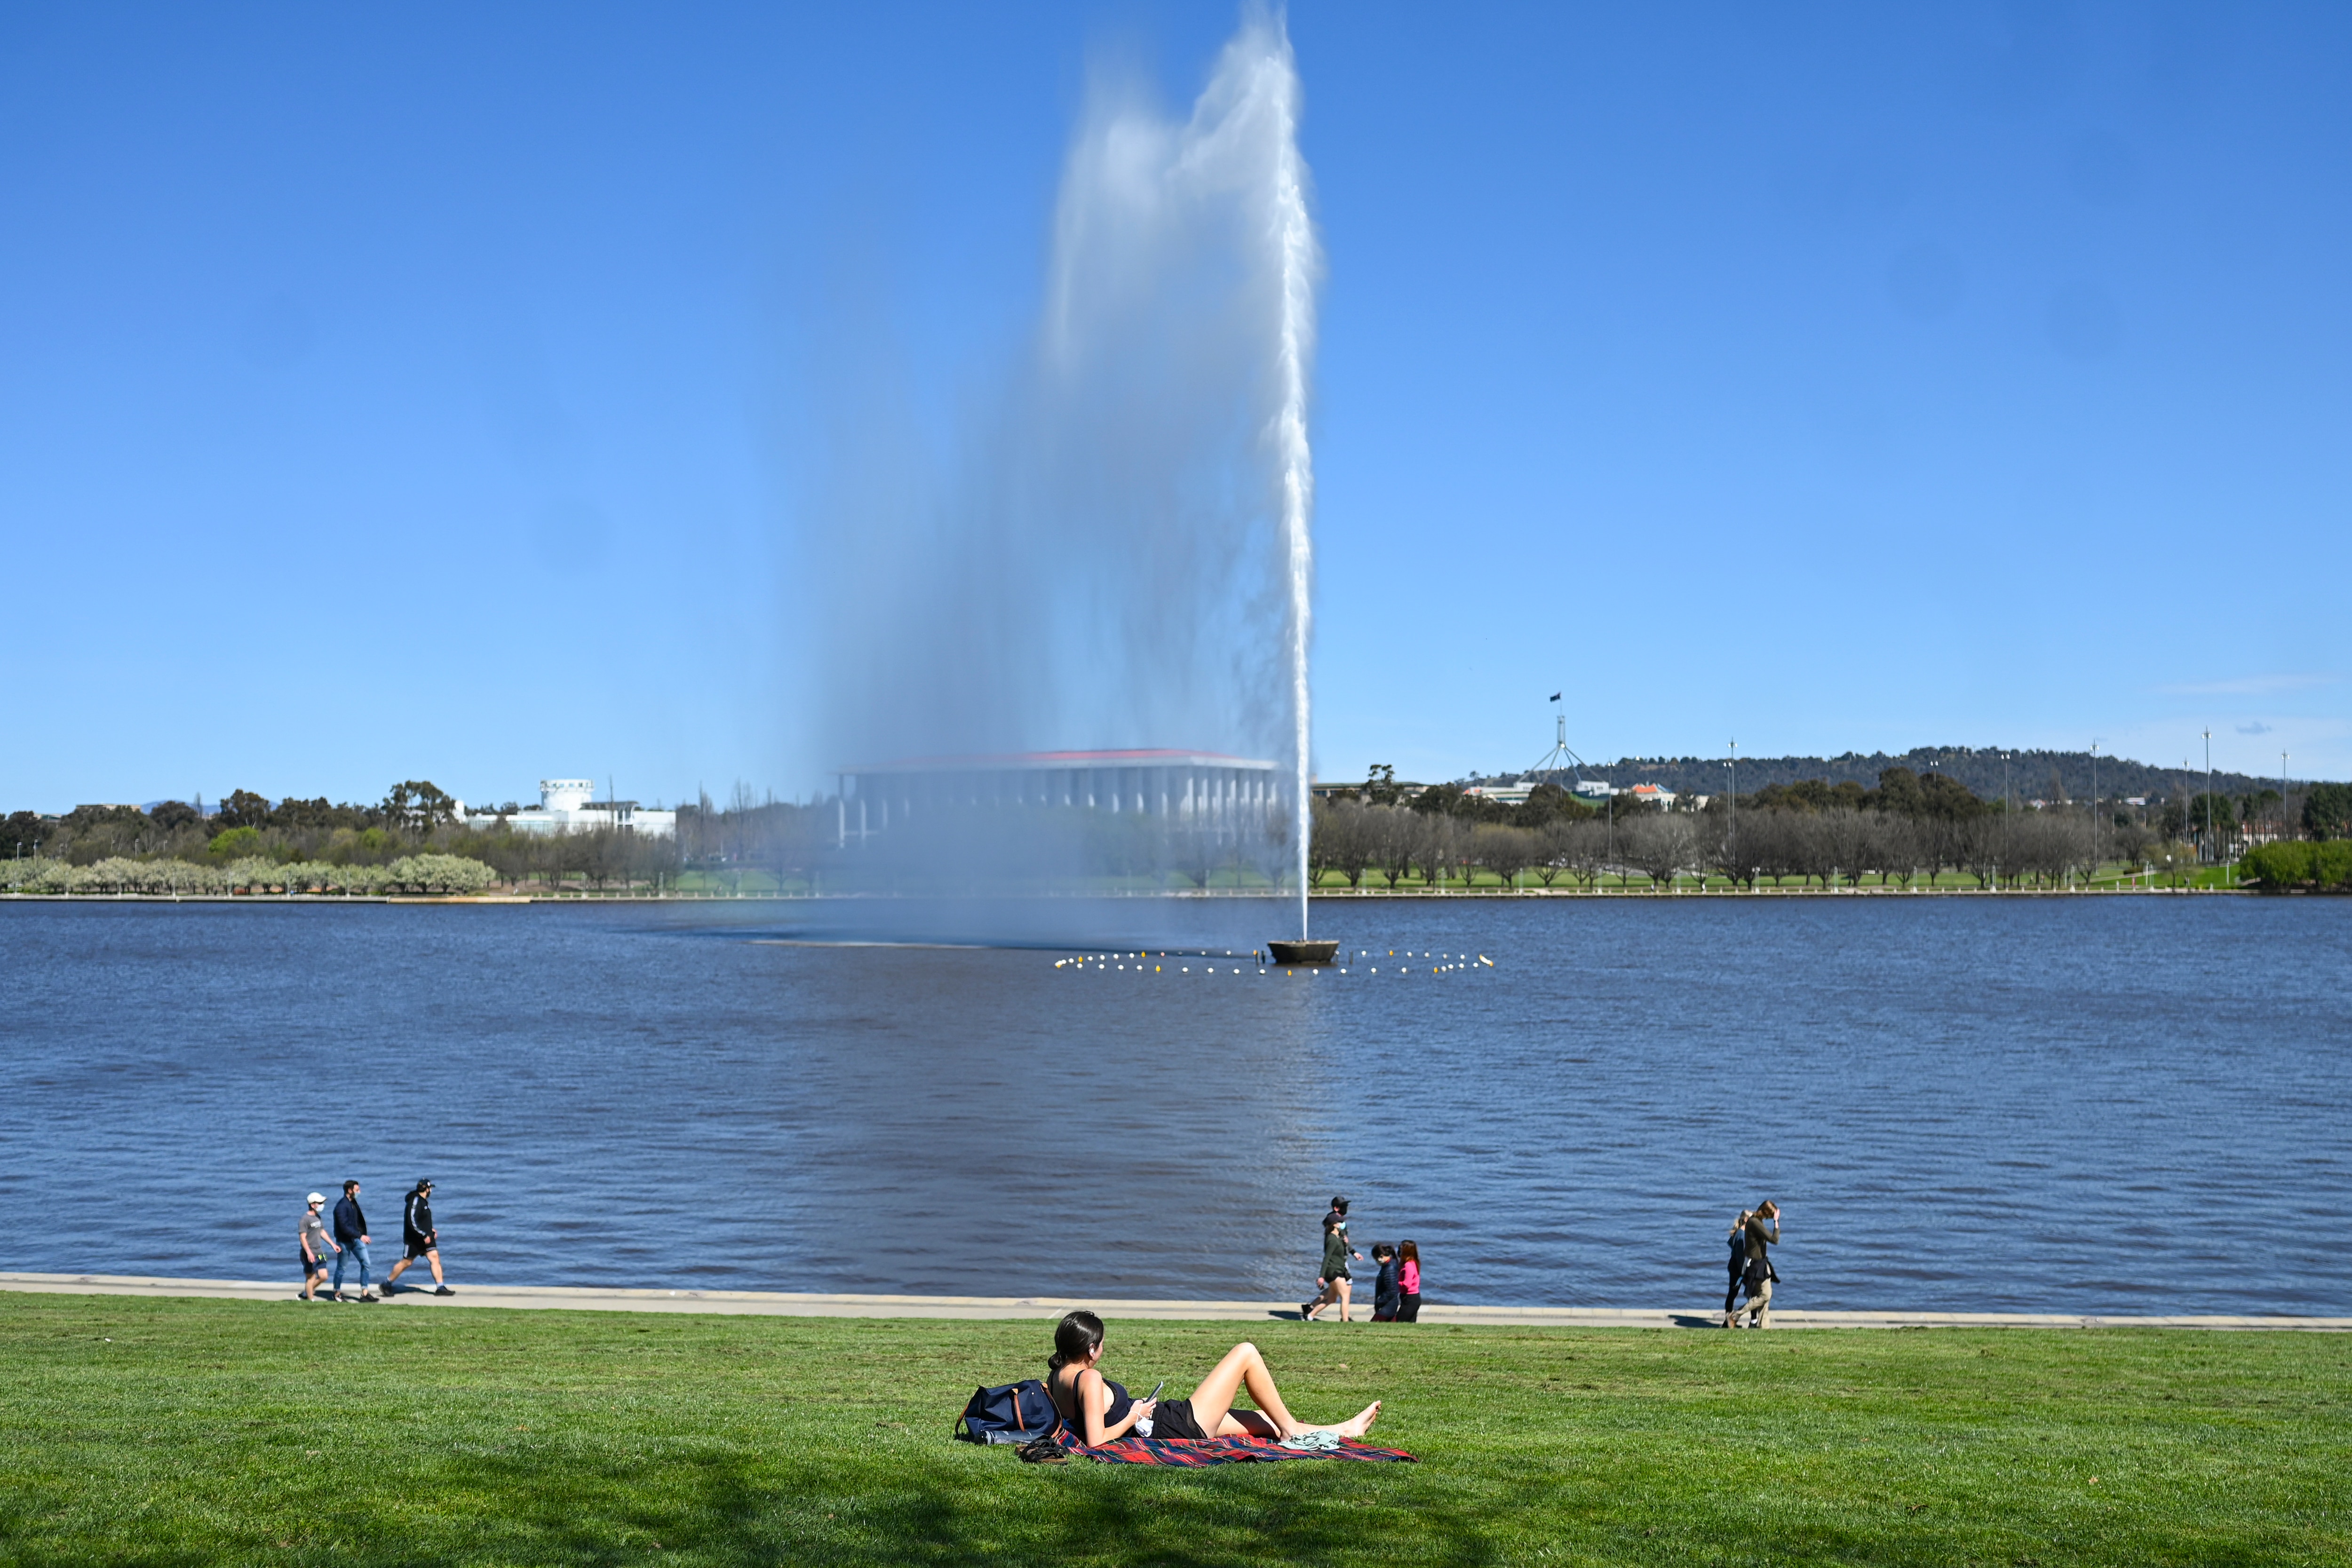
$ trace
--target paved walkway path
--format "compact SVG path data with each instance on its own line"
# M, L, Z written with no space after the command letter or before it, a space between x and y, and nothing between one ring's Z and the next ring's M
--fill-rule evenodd
M1011 1298L480 1286L467 1284L448 1298L401 1288L392 1302L401 1307L543 1309L826 1317L1046 1320L1082 1305L1112 1319L1264 1321L1297 1320L1295 1304L1236 1301L1108 1300L1055 1297ZM2352 1318L2262 1316L2099 1316L2063 1314L1773 1310L1774 1327L1896 1329L1935 1327L2056 1328L2147 1328L2352 1331ZM1706 1328L1720 1322L1720 1314L1704 1310L1562 1308L1426 1304L1420 1316L1423 1323L1541 1327ZM165 1278L0 1272L0 1291L246 1300L292 1300L294 1284Z

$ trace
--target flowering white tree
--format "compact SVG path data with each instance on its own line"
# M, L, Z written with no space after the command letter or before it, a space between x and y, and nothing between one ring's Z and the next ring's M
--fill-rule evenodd
M0 890L28 893L66 891L66 876L73 869L64 860L49 858L35 857L0 860Z
M109 857L84 868L82 879L85 887L92 891L111 892L141 890L147 871L144 863L122 857Z
M397 858L385 870L389 883L431 893L473 893L490 884L496 876L484 863L467 858L438 854L425 854Z
M141 894L184 897L205 894L336 893L361 896L403 888L428 893L474 893L496 882L496 873L480 860L442 853L403 857L389 866L340 865L320 861L278 862L266 856L243 857L224 867L170 858L144 859L112 856L83 868L52 858L0 858L0 894Z

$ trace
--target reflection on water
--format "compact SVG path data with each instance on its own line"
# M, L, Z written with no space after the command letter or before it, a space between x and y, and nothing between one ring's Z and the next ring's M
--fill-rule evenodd
M1735 1208L1772 1194L1788 1209L1781 1300L1790 1307L2341 1311L2352 1120L2340 987L2352 954L2352 904L2343 900L1890 900L1364 902L1319 905L1318 931L1381 953L1380 976L1055 969L1052 952L786 945L767 939L841 930L840 910L781 906L528 908L12 905L0 910L7 1022L0 1056L0 1268L263 1278L284 1272L303 1191L362 1178L382 1270L395 1252L400 1193L429 1174L455 1281L1300 1300L1309 1289L1325 1200L1349 1193L1360 1241L1410 1235L1423 1245L1433 1300L1697 1306L1720 1298L1722 1235ZM1122 900L1104 929L1246 944L1255 910ZM1398 974L1390 949L1491 953L1493 971Z

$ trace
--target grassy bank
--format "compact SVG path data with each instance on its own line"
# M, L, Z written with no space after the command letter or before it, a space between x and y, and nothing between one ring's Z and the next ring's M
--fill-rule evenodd
M2315 1334L2040 1331L1658 1332L1268 1325L1254 1331L1301 1415L1334 1418L1376 1395L1390 1401L1378 1436L1421 1456L1417 1467L1297 1463L1194 1472L1034 1467L948 1440L948 1424L973 1386L1035 1373L1045 1344L1043 1325L627 1315L0 1295L0 1561L10 1563L321 1562L538 1563L2341 1563L2352 1554L2352 1339ZM1166 1372L1177 1392L1234 1339L1234 1325L1112 1324L1111 1372L1147 1385Z

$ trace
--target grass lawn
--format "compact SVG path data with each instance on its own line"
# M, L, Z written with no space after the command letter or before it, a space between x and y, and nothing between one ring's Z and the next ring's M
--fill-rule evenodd
M2318 1334L2131 1331L1584 1331L1269 1323L1253 1331L1301 1415L1335 1420L1377 1394L1390 1403L1376 1436L1418 1454L1415 1467L1298 1462L1185 1473L1097 1466L1036 1467L949 1440L948 1426L974 1385L1038 1373L1045 1324L801 1320L0 1295L0 1563L2346 1563L2352 1552L2352 1338ZM1243 1325L1112 1322L1108 1370L1182 1392Z

